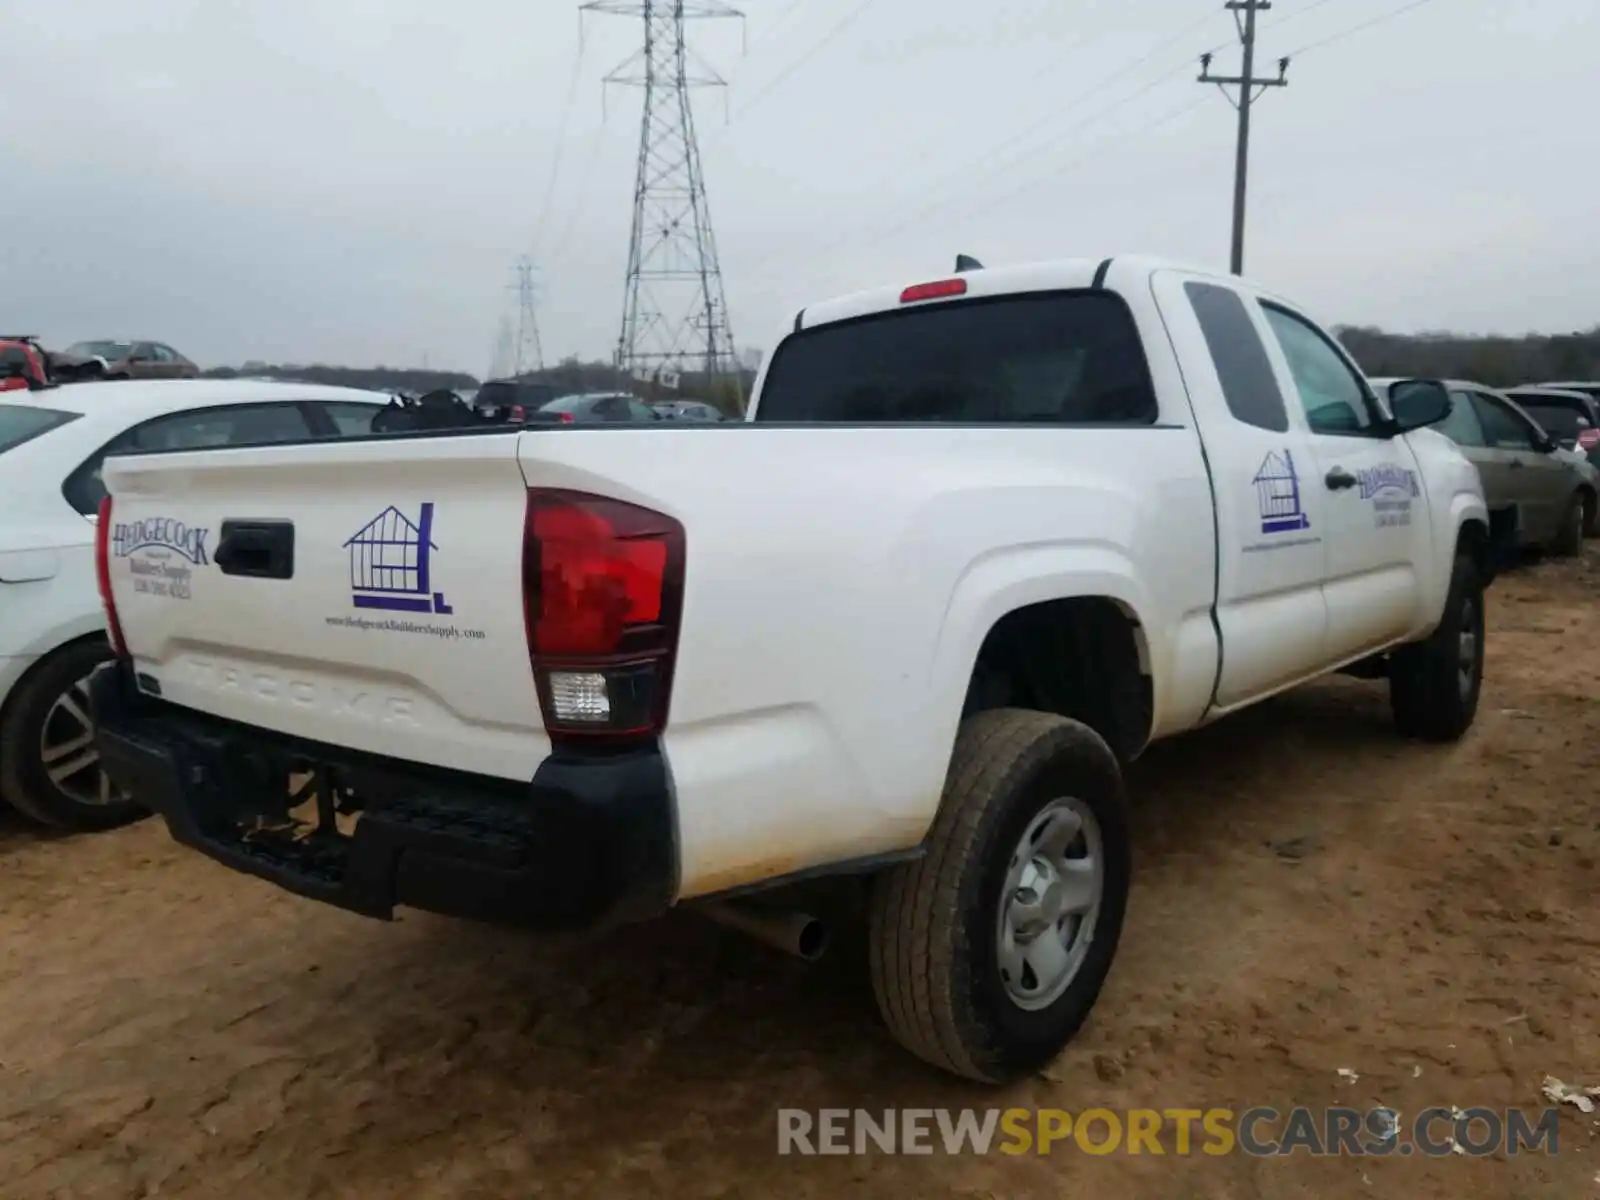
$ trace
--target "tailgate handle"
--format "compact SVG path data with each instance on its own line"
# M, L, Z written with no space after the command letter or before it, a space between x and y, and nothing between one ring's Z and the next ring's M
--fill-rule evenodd
M214 557L219 569L227 575L286 580L293 577L294 563L294 527L292 522L281 520L224 520L221 527L221 535Z

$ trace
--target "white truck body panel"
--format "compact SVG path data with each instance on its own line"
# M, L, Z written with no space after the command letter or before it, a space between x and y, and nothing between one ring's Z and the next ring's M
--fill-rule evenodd
M487 437L429 441L341 442L108 459L105 473L117 502L113 525L151 535L112 545L112 556L157 564L150 574L115 571L119 612L138 671L159 680L162 697L184 706L290 735L481 774L525 779L549 752L524 647L520 560L524 499L514 437ZM422 559L432 574L427 600L437 593L451 612L414 612L355 607L356 584L373 571L373 535L399 541L419 523L423 504L433 505L430 545ZM295 574L291 581L228 577L209 560L223 517L288 519L297 525ZM188 545L165 545L180 528L204 533Z
M762 425L759 397L783 349L767 358L749 425L555 428L513 434L347 442L113 460L106 469L119 524L160 518L214 531L225 518L294 520L297 558L292 582L230 578L191 564L183 597L142 591L125 570L112 571L119 616L137 666L174 702L251 725L395 758L526 781L549 752L526 649L519 560L526 488L568 488L629 501L677 518L687 532L685 592L664 750L674 784L681 900L917 845L933 821L978 649L1000 618L1024 605L1072 597L1106 597L1137 621L1153 709L1149 738L1167 737L1432 629L1442 609L1461 523L1485 518L1475 471L1437 434L1335 436L1310 430L1290 360L1257 300L1288 306L1238 281L1137 258L975 271L965 299L1102 285L1123 299L1139 332L1160 412L1154 425ZM453 610L416 615L417 633L355 627L362 568L351 542L390 508L415 529L424 503L432 505L431 583ZM1241 298L1288 416L1285 429L1266 429L1236 420L1185 285L1219 287ZM898 288L862 293L804 310L802 330L898 308ZM1360 481L1341 491L1323 485L1336 470Z

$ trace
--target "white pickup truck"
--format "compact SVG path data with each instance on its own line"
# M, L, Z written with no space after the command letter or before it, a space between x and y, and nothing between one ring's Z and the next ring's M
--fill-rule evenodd
M1450 409L1438 383L1401 381L1377 397L1337 343L1289 303L1239 280L1139 258L967 270L927 283L864 292L803 309L768 359L746 423L570 426L390 436L108 459L98 567L116 659L91 684L104 765L192 848L291 891L383 919L398 905L546 928L585 928L691 905L811 954L817 927L773 905L781 884L870 871L870 950L876 998L897 1039L926 1060L968 1078L1001 1082L1051 1059L1086 1018L1112 963L1130 886L1130 836L1120 766L1147 747L1330 671L1387 677L1398 731L1428 740L1458 739L1473 721L1481 683L1489 525L1477 473L1431 424Z

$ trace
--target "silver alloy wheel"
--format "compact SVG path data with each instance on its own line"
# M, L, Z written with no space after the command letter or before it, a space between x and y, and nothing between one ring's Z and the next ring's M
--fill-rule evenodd
M48 779L62 794L77 803L94 806L105 806L123 801L126 797L111 781L102 768L94 737L94 725L90 712L88 680L85 676L57 699L45 717L40 736L40 757Z
M1092 940L1104 894L1104 852L1101 832L1090 808L1078 799L1056 798L1032 819L1012 854L999 904L997 939L998 968L1008 996L1020 1008L1031 1011L1046 1008L1060 998L1080 970Z
M1479 648L1476 605L1471 599L1463 600L1460 629L1458 636L1458 686L1463 700L1470 699Z

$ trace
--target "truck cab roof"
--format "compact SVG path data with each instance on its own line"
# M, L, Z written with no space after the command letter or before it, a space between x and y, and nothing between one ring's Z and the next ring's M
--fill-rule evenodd
M980 267L929 273L921 278L896 285L880 286L836 297L806 307L795 317L794 330L893 310L917 301L904 299L908 290L929 285L949 284L952 290L926 298L975 298L1031 292L1096 288L1110 284L1120 288L1133 287L1164 268L1195 276L1208 276L1237 285L1239 278L1205 267L1157 256L1133 254L1110 257L1046 260L995 267Z

